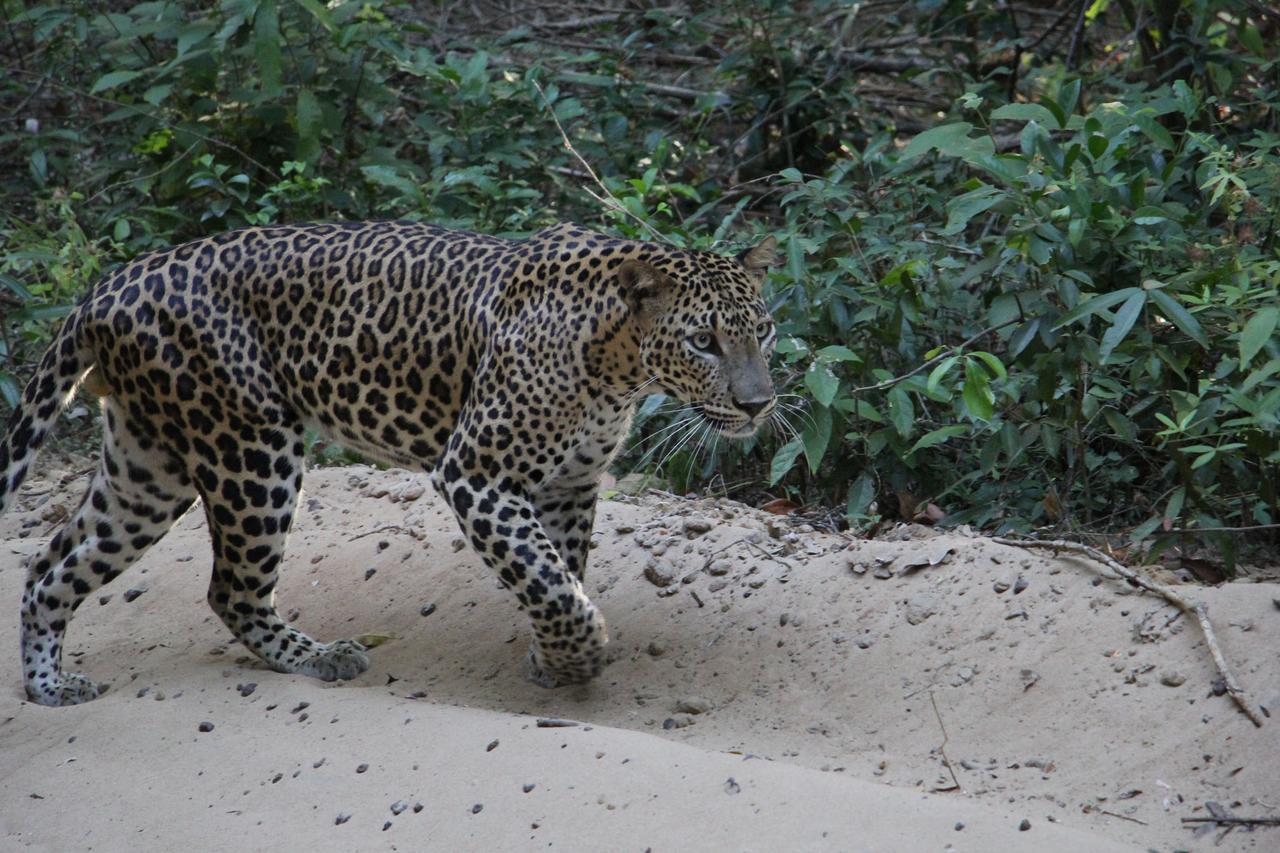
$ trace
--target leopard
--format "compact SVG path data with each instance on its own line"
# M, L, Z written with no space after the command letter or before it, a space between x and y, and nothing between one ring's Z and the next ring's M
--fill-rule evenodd
M109 687L61 667L68 623L83 601L128 569L193 507L202 506L213 550L207 602L235 639L272 670L331 680L353 679L369 667L369 649L353 638L319 642L281 618L274 595L300 495L309 430L380 463L424 473L455 517L467 542L526 612L531 630L526 674L544 688L587 682L607 664L608 625L582 586L602 479L629 432L638 399L658 392L692 407L708 431L739 439L754 436L778 405L768 363L778 335L762 290L778 248L772 235L734 255L611 236L574 224L554 225L521 238L482 235L415 221L370 221L244 227L140 255L100 277L63 321L9 416L0 451L0 514L11 506L41 444L80 387L100 399L102 447L82 502L27 565L20 617L21 668L27 698L52 707L94 700Z

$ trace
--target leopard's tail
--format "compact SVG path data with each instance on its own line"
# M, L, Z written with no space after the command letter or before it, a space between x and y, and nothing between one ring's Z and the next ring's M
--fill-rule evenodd
M81 333L82 323L77 311L68 317L54 337L8 420L0 445L0 516L10 507L40 447L79 384L95 363L94 354L84 343Z

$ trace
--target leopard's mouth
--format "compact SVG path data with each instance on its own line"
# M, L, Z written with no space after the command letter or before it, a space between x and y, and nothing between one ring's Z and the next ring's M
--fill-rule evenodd
M697 404L696 408L702 418L721 434L729 438L741 440L750 438L756 434L764 421L740 416L728 417L708 410L704 404Z

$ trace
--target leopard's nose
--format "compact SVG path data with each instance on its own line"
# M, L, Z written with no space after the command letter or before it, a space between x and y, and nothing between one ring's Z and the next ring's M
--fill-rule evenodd
M736 407L745 413L750 417L754 418L769 405L773 397L765 397L748 400L742 400L735 398L733 401Z

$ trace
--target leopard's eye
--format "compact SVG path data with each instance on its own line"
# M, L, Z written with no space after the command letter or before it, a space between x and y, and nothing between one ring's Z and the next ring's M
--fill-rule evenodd
M761 320L756 327L756 335L758 340L763 341L769 336L773 328L772 320Z
M707 332L699 332L690 336L688 340L691 345L698 351L710 353L715 351L715 339L713 335Z

